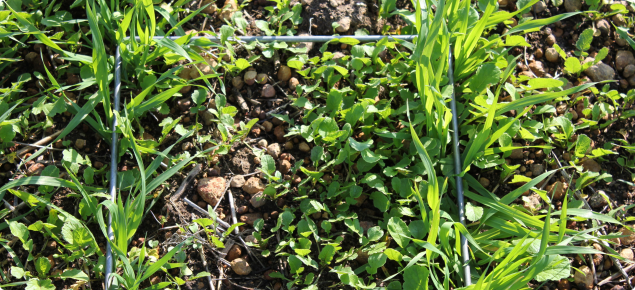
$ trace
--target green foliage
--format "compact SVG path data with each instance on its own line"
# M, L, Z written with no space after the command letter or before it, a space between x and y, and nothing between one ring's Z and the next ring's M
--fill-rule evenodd
M396 0L379 1L379 18L401 17L406 21L399 33L419 35L413 43L387 37L375 43L362 43L350 37L330 41L312 53L288 43L235 43L235 37L248 33L247 15L237 10L217 31L221 43L186 35L183 26L208 6L190 12L186 1L165 3L142 0L129 2L77 1L69 9L85 9L86 20L72 20L75 10L63 11L61 4L7 2L0 11L2 71L18 59L17 48L36 41L64 57L65 64L52 70L19 76L0 92L0 153L10 163L22 166L47 151L43 148L24 161L8 151L19 141L49 128L62 116L70 120L55 139L63 144L60 161L67 179L60 179L60 168L47 167L37 176L15 179L0 188L25 202L40 219L28 225L3 210L4 224L28 255L16 255L5 239L0 242L13 258L9 274L28 289L53 289L52 278L74 279L79 284L104 275L104 256L91 229L99 228L107 236L106 214L113 216L114 240L107 240L115 253L115 279L121 288L138 289L159 272L166 272L165 280L147 289L176 287L211 274L205 272L195 273L188 267L186 250L200 250L203 243L219 249L242 223L232 224L223 234L214 211L208 208L209 218L197 219L179 229L186 237L200 232L200 240L191 238L165 249L155 240L132 246L133 238L145 234L140 227L160 195L171 188L171 178L192 163L210 163L247 138L260 119L234 121L240 110L230 104L227 80L262 62L277 60L293 69L301 82L289 95L289 106L302 111L298 118L276 111L265 114L288 124L286 136L311 143L312 148L283 175L277 160L259 148L253 148L266 182L265 198L291 197L274 220L255 220L253 249L266 258L283 258L291 275L271 274L285 281L287 288L318 289L326 272L339 279L335 286L373 290L381 279L388 289L521 289L530 281L556 281L570 277L571 266L567 255L593 253L573 244L602 238L565 227L571 218L623 224L619 218L579 208L570 191L563 200L562 211L552 213L550 196L536 186L554 172L547 172L532 178L514 173L520 167L504 162L514 150L536 150L548 155L555 146L571 153L577 176L570 189L583 190L591 184L613 180L609 174L584 171L577 164L586 157L600 161L615 153L612 147L593 148L591 138L579 130L606 128L622 104L633 102L635 93L622 94L607 85L599 89L590 84L566 88L564 78L527 78L513 74L519 59L510 55L511 48L530 46L523 35L577 14L567 13L541 19L522 18L538 0L518 1L516 12L501 11L494 0L475 2L452 0L416 5L416 12L398 9ZM109 165L97 169L94 155L75 147L69 139L82 123L109 144L113 129L120 133L118 160L132 166L118 174L118 197L111 201L106 194ZM265 16L253 24L268 36L295 35L302 22L302 4L276 0L274 6L264 6ZM554 44L567 74L576 77L609 55L607 47L600 50L593 61L585 62L593 40L593 29L582 31L572 57ZM465 180L467 225L459 223L450 125L455 112L462 154L461 173ZM112 110L110 88L114 66L113 47L121 45L124 73L125 106L120 114ZM55 259L88 267L55 273L48 258L33 244L31 230L59 244ZM519 186L510 192L493 194L471 174L487 169ZM590 89L599 101L588 105L576 123L569 112L555 116L560 104L577 105L576 97ZM464 287L459 236L467 237L476 285ZM527 191L538 192L546 209L529 212L515 203ZM75 202L78 219L50 201L62 187ZM622 139L614 144L629 153L615 159L626 168L635 169L634 148ZM190 123L169 111L176 100L189 102ZM59 75L78 74L81 82L71 85L60 83ZM521 22L500 35L492 28L509 23L513 16ZM23 98L27 82L43 84L36 94ZM346 44L348 53L341 57L327 50ZM175 154L174 146L182 142L191 142L192 148ZM626 28L617 27L617 33L635 48ZM516 139L544 144L518 147ZM456 98L458 111L450 110L450 99ZM287 176L302 175L299 186ZM154 39L160 35L176 35L176 39ZM155 118L158 128L145 126ZM449 82L450 67L453 71L454 85ZM18 13L24 7L37 13ZM205 125L214 135L203 135ZM166 217L156 217L163 227ZM586 1L595 10L599 3ZM110 128L114 118L118 128Z

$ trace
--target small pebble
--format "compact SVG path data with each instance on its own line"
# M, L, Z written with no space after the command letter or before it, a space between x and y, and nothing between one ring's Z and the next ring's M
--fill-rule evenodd
M302 142L301 144L300 142L299 149L300 151L305 152L305 153L310 151L312 149L309 146L306 142Z
M480 184L484 187L488 188L490 184L490 180L484 177L481 177L479 180Z

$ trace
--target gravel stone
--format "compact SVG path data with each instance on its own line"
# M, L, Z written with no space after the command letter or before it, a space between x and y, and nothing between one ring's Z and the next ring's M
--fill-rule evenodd
M44 164L40 163L34 163L33 165L29 166L26 172L28 176L31 176L40 175L43 170L44 170L45 166Z
M279 69L277 73L277 76L278 80L285 82L289 80L291 77L291 70L288 66L282 65Z
M280 163L279 167L279 171L284 174L288 173L289 172L291 167L291 163L287 160L282 160Z
M240 217L240 222L246 223L249 225L253 225L256 220L263 218L262 214L260 213L247 213L249 214L245 214Z
M277 143L272 143L274 144L270 144L267 148L267 154L271 155L276 160L281 152L281 150L280 145Z
M311 149L307 143L305 142L301 142L303 143L300 143L299 147L300 151L305 152L305 153L310 151Z
M600 172L602 168L601 165L594 160L592 159L587 159L583 161L582 160L581 164L585 170L596 172Z
M625 67L624 66L623 76L626 78L628 78L634 75L635 75L635 66L634 64L630 64Z
M252 195L264 190L264 185L260 179L261 178L255 177L251 177L246 181L242 187L243 191L244 191Z
M624 18L621 14L617 14L612 17L612 22L617 26L623 26L627 23L626 22Z
M574 276L574 280L575 284L581 284L590 289L593 287L593 275L591 270L588 266L584 265L579 268L580 271L573 271L575 272Z
M615 67L618 71L622 71L626 66L631 65L635 65L635 58L632 53L633 52L629 51L621 50L622 51L618 51L615 60Z
M490 184L490 180L484 177L481 177L479 180L479 182L482 186L487 188Z
M248 85L253 85L255 81L257 74L257 72L252 70L253 71L247 71L244 75L244 82Z
M528 210L528 211L533 212L540 210L542 206L541 203L541 198L538 194L534 194L527 196L522 197L523 203L523 207Z
M265 84L262 90L261 96L266 98L270 98L275 96L276 92L274 87L273 86L269 84Z
M555 48L548 48L546 51L545 56L548 61L554 63L559 61L559 55Z
M532 8L535 13L537 14L541 13L546 10L547 6L543 1L540 1L535 4L534 4Z
M538 176L543 173L545 169L543 164L532 164L531 169L532 167L532 173L534 176Z
M259 193L254 194L250 200L250 202L254 208L258 208L266 204L266 201L265 197L262 192L257 192Z
M201 198L214 207L218 201L225 191L226 183L225 179L222 177L214 177L212 178L204 178L199 180L198 183L197 191Z
M545 72L545 67L543 63L539 61L535 61L531 63L530 62L529 67L533 72L536 76L541 77L545 75L546 71Z
M573 12L580 11L580 10L582 6L581 0L565 0L564 3L565 8L567 12Z
M632 249L630 248L625 248L620 251L620 256L624 258L624 259L633 260L634 258L634 253Z
M596 26L599 31L603 34L601 35L608 35L610 32L610 25L607 20L603 19L599 19L601 20L596 21Z
M599 62L585 70L586 75L590 77L594 82L597 82L614 79L615 75L614 69L608 65L604 64L603 62ZM585 62L589 61L593 61L593 58L587 58Z
M553 184L546 187L549 196L550 195L552 194L553 191L553 197L551 197L555 200L559 200L563 198L567 188L567 184L560 181L558 181ZM554 191L555 188L555 193Z
M597 191L599 192L595 194L590 197L588 202L591 207L595 209L600 209L606 205L607 205L607 202L605 198L605 197L599 193L603 191Z
M242 250L240 246L235 244L234 244L229 251L226 257L226 259L227 261L231 262L241 257L242 254Z
M239 275L246 276L244 275L249 275L252 271L252 270L249 264L244 259L240 258L238 258L231 262L231 267L234 272Z
M241 175L237 175L233 177L230 184L231 187L237 188L241 187L245 184L245 180L243 176Z
M345 17L338 22L339 26L335 29L338 33L342 33L346 32L350 29L351 19L350 17Z
M517 148L519 149L513 149L511 154L509 158L514 159L521 159L524 157L522 148ZM519 147L523 146L522 144L518 143L513 143L512 146L515 147Z
M547 37L546 41L549 46L553 46L556 42L556 37L552 34Z

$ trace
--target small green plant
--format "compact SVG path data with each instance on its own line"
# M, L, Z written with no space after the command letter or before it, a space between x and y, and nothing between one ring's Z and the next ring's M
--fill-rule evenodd
M608 50L606 47L602 48L592 60L585 59L588 55L587 51L589 50L593 37L594 30L590 28L585 30L580 34L576 44L577 51L575 51L575 56L567 57L566 53L556 44L553 46L561 57L565 60L565 71L570 74L575 75L579 77L581 73L585 71L592 66L597 64L603 60L608 54Z
M277 35L294 35L296 32L297 26L301 24L303 20L301 17L302 6L299 2L292 6L290 0L272 0L277 4L274 6L267 6L265 9L270 12L268 21L260 20L255 21L256 26L268 36ZM275 27L272 29L269 27Z

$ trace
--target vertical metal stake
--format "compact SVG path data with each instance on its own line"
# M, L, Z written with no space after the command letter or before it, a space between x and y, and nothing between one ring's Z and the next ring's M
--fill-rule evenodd
M452 46L450 43L449 48L449 53L448 62L449 66L448 73L449 82L452 87L452 96L451 103L453 135L452 135L454 159L454 166L456 177L457 201L459 212L459 217L461 224L465 225L465 211L464 196L462 178L460 175L462 171L462 165L459 148L458 119L455 98L454 87ZM464 278L465 286L471 285L471 276L469 262L469 251L466 237L460 233L460 241L462 252L463 267L464 271Z
M117 124L117 119L113 113L112 123L111 152L111 158L110 179L109 190L111 198L111 201L116 202L116 192L117 170L117 153L118 139L116 130ZM114 100L113 112L118 112L120 104L121 67L122 63L119 46L117 46L115 61L115 77ZM105 281L105 289L110 289L111 285L111 281L110 276L113 269L113 262L111 245L108 242L106 250ZM110 241L114 241L114 234L112 228L112 213L109 213L108 222L108 237Z

